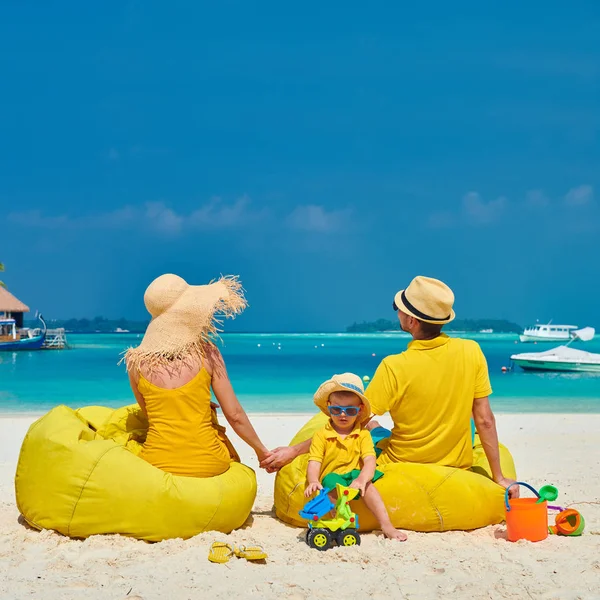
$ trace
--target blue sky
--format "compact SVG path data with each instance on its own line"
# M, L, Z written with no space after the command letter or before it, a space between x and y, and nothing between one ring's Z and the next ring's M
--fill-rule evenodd
M3 218L0 257L7 269L2 277L15 294L50 317L89 316L144 318L143 291L151 279L166 271L200 284L226 272L240 274L252 306L228 330L340 330L353 321L389 316L392 295L418 273L442 278L455 290L458 317L505 317L524 324L538 318L600 326L600 262L597 257L600 226L600 10L599 2L455 3L433 1L417 7L402 3L289 3L108 1L100 3L63 2L58 5L39 2L0 2L0 201Z

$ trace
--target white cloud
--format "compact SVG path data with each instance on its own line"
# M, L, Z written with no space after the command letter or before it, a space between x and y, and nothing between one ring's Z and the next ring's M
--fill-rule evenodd
M111 211L76 217L62 216L48 216L38 210L9 213L8 220L23 227L77 229L100 229L113 230L133 226L140 223L145 225L147 229L164 235L175 236L188 231L203 229L207 230L245 227L266 221L269 217L268 209L253 209L251 201L247 196L242 196L230 205L218 198L215 198L188 213L180 213L162 201L155 201L136 206L128 205Z
M201 207L193 211L189 216L189 223L191 227L203 229L218 228L234 228L242 226L264 221L269 218L269 212L266 208L254 210L250 198L245 195L236 200L233 204L229 205L225 203L222 199L217 197L212 199L207 203Z
M526 195L525 203L528 207L535 208L544 208L550 205L550 201L547 197L542 190L529 190Z
M580 185L580 186L570 189L565 197L565 204L572 207L588 205L593 201L593 187L590 185Z
M430 214L427 221L427 227L435 229L451 228L463 224L476 226L481 225L488 225L498 220L503 214L508 206L508 202L506 198L502 196L487 202L483 200L478 192L469 192L462 199L461 204L459 209L455 211L449 210L441 211L437 211Z
M185 218L179 215L160 201L158 202L149 202L145 204L144 218L148 221L152 228L159 232L169 235L175 235L180 233L182 229Z
M474 224L489 224L497 220L503 213L507 205L507 201L505 197L500 197L494 200L487 202L483 201L479 193L475 192L470 192L462 198L462 210L467 219Z
M299 205L286 217L286 223L290 228L303 231L322 233L330 233L339 231L351 225L352 209L347 209L328 211L321 205Z

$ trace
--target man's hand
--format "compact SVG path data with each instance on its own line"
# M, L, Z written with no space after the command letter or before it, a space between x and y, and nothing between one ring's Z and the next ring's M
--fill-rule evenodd
M352 481L352 482L349 487L354 489L358 489L362 497L363 496L364 496L367 482L359 477Z
M260 467L265 469L269 474L277 471L284 466L288 464L296 457L296 453L293 447L286 446L284 447L278 447L271 451L268 457L260 462Z
M496 479L495 480L496 483L501 486L506 490L508 488L517 481L503 476ZM513 486L509 491L509 498L519 498L520 493L519 486Z
M304 493L305 497L307 498L311 496L316 492L323 489L323 487L320 482L316 481L317 482L313 482L309 483Z
M371 417L371 420L367 422L364 426L368 431L371 431L376 428L381 427L380 423L378 421L374 420L374 417Z

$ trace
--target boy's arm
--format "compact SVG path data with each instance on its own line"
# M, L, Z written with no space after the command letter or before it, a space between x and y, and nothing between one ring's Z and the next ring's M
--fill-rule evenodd
M376 468L376 459L374 455L364 457L363 462L363 466L358 477L351 483L350 487L357 489L364 495L366 485L373 479Z
M323 487L319 480L319 477L321 469L321 462L317 460L311 459L308 463L307 472L307 476L308 484L305 490L304 496L308 498L316 492L323 489Z
M322 488L319 478L325 449L324 439L321 430L314 435L310 445L309 456L309 460L307 468L307 478L308 484L305 490L305 497L309 497L314 493Z
M319 490L323 488L319 480L319 476L321 472L321 463L316 460L308 460L308 467L306 470L306 478L308 481L308 487L314 486L316 485Z
M366 485L373 479L376 468L376 456L373 441L370 434L365 431L361 435L361 444L360 449L363 466L358 477L349 486L360 490L362 496L364 494Z

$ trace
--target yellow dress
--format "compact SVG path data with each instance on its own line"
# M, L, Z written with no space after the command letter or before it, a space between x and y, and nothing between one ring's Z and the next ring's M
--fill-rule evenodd
M183 386L173 389L164 389L153 384L140 374L138 388L145 401L149 426L147 436L140 455L146 461L163 471L176 475L201 478L220 475L229 469L232 458L236 458L224 434L224 429L217 424L215 411L211 407L211 376L203 367L193 379Z

